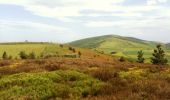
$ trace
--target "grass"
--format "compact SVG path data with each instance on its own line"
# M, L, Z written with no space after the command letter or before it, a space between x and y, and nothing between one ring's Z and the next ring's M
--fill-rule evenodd
M21 58L19 56L20 51L25 51L27 54L33 52L35 53L37 58L39 58L43 55L45 57L49 57L53 56L58 57L62 57L66 56L70 57L75 56L78 58L79 58L78 56L78 52L80 51L82 55L80 56L83 58L94 58L94 56L99 56L97 57L102 59L104 58L109 59L107 58L111 59L108 56L104 55L101 54L88 49L84 49L72 47L73 48L75 49L75 52L74 52L71 50L68 49L72 46L66 45L62 45L62 48L61 45L57 44L49 43L28 43L30 42L26 43L22 42L20 43L8 43L0 44L0 53L1 57L0 57L1 59L4 52L5 51L6 51L8 55L13 57L13 59L17 58L17 59Z
M0 65L0 99L4 100L17 99L25 100L29 99L30 100L34 100L39 99L37 100L57 99L80 100L93 100L97 99L102 100L114 99L125 100L134 100L151 99L166 100L170 99L169 95L170 91L170 66L160 66L148 64L142 64L126 62L119 62L118 60L96 59L90 59L58 58L50 58L48 59L21 60L9 60L7 64L4 59L5 64ZM1 64L3 61L1 59Z
M57 44L41 43L18 43L16 44L0 44L0 46L10 54L14 56L22 49L28 52L35 50L36 54L43 52L46 54L56 54L61 56L57 56L48 58L27 59L23 60L19 59L5 60L0 60L0 100L13 100L17 99L22 100L64 100L62 99L71 100L148 100L152 99L157 100L170 100L170 66L168 65L161 66L161 65L142 64L134 62L129 62L127 61L121 62L117 59L110 56L106 55L87 49L75 48L76 52L74 54L76 54L79 50L82 54L82 58L68 58L61 55L72 54L74 52L68 49L71 46L65 45L61 46ZM130 55L135 55L135 50L128 48L129 52L123 51L118 54L123 54L127 53ZM149 54L150 50L148 49L146 54L150 55ZM14 52L10 49L8 48L13 48ZM18 46L22 47L19 50ZM135 38L133 41L137 41Z
M68 70L66 71L58 70L58 71L42 73L20 73L18 74L1 76L0 81L0 98L5 100L10 99L40 99L44 100L45 99L66 98L70 98L74 99L79 98L84 96L93 95L99 90L101 83L100 81L82 73L75 71Z
M64 53L65 50L61 50L61 47L60 49L59 45L52 44L46 43L42 44L44 43L40 44L42 43L37 44L39 43L35 44L37 43L33 44L35 43L30 43L24 44L25 43L21 44L0 44L0 55L2 55L5 50L8 54L8 55L12 55L14 58L19 56L19 52L22 51L24 51L28 53L33 52L35 52L39 57L41 53L50 53L48 52L52 53L61 52L59 53Z

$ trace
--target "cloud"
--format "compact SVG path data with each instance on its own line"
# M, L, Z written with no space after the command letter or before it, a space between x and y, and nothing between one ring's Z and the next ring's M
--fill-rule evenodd
M0 0L0 4L14 5L21 6L25 12L29 12L29 14L33 14L32 17L36 16L37 18L29 18L30 20L27 20L27 18L15 18L19 21L13 20L0 20L0 24L1 32L0 34L5 34L6 33L10 34L14 33L18 35L22 33L36 35L38 38L38 34L42 34L41 37L46 41L46 37L53 40L66 41L78 39L84 37L91 34L94 36L97 35L110 33L114 32L120 34L128 34L126 35L142 33L142 34L148 34L155 33L160 35L161 32L168 34L170 25L169 19L170 17L170 11L169 6L164 6L164 4L168 5L168 0L139 0L143 4L138 6L139 2L132 5L127 5L129 4L124 5L124 2L128 3L129 1L133 2L135 0L76 0L30 0ZM48 24L48 20L49 22L54 24ZM38 19L40 16L41 20ZM29 21L32 19L34 21ZM35 20L40 20L36 22ZM158 31L163 30L165 31Z
M11 20L13 21L7 20L0 20L0 28L3 28L1 29L6 28L20 28L18 29L27 28L32 28L37 30L46 31L54 31L52 30L59 31L65 31L68 29L64 27L61 27L53 25L46 24L34 22L26 21L15 21Z
M147 5L150 5L148 6L152 5L156 5L160 3L166 3L168 1L166 0L147 0Z
M28 11L29 11L36 15L45 17L56 18L60 20L62 20L66 22L70 22L74 20L68 18L71 17L86 17L105 16L118 16L123 17L121 16L128 17L128 16L135 17L140 17L146 12L153 11L155 10L159 12L160 9L161 8L155 5L159 3L158 2L162 3L166 3L168 1L166 0L147 0L147 5L139 6L138 5L134 6L125 6L121 5L127 0L90 0L92 1L84 0L51 0L50 2L46 0L16 0L18 1L10 0L1 0L0 3L1 4L10 4L22 6ZM84 11L88 12L90 13L84 13Z
M47 24L34 22L26 21L8 20L0 20L0 33L1 35L0 40L1 42L8 41L22 41L26 40L35 41L43 41L52 42L50 41L57 42L66 42L70 41L74 38L75 39L80 38L80 37L69 29L65 27L63 27L56 25Z
M155 0L148 0L147 3L147 5L156 5L157 3L157 1Z
M114 25L113 22L103 21L95 21L86 23L85 22L85 26L90 27L109 27Z
M1 4L13 4L25 7L25 9L30 11L37 15L51 17L56 17L60 18L62 17L77 16L81 16L82 14L80 12L85 9L101 9L102 6L103 8L108 6L112 6L114 4L120 3L124 1L125 0L106 0L108 1L100 0L93 0L89 2L90 1L84 0L64 0L66 1L61 0L55 1L57 0L51 0L50 2L45 0L20 0L16 1L10 0L6 0L4 1L0 1Z

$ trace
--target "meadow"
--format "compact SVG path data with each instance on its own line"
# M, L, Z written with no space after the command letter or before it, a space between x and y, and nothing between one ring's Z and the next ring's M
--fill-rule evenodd
M1 55L5 50L9 56L10 55L18 57L17 59L13 58L13 59L0 60L0 100L64 100L127 100L169 100L170 98L170 65L155 65L144 63L142 64L134 62L130 62L127 60L121 62L118 58L88 49L77 48L66 45L46 43L20 43L18 44L1 44ZM19 58L18 53L22 50L28 53L34 51L36 55L36 59L23 59ZM72 55L76 55L75 57L67 56L71 54ZM78 52L81 52L81 56L78 56ZM44 56L40 57L43 51ZM47 54L50 54L51 56L46 57ZM75 50L74 52L73 47Z

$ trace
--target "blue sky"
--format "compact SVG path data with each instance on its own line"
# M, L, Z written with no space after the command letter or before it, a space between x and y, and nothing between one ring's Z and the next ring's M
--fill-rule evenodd
M103 35L112 34L134 37L147 40L165 42L170 42L170 0L49 0L4 0L0 0L0 42L4 42L23 41L27 40L30 41L35 41L60 42L58 43L68 42L84 38Z

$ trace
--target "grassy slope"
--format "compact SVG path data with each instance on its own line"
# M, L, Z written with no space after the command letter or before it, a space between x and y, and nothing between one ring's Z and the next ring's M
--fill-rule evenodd
M75 71L68 70L66 71L58 70L58 71L43 73L21 73L12 75L2 76L0 79L0 99L4 100L15 99L28 100L26 99L35 100L37 99L42 100L46 100L51 98L55 99L53 98L68 98L66 97L75 98L73 99L81 97L87 94L93 94L93 92L97 90L101 84L101 82L96 79L93 78L88 75Z
M148 100L151 98L158 100L170 100L169 92L170 94L170 67L168 66L163 67L159 67L155 65L124 62L104 61L81 59L47 59L39 60L26 60L24 61L20 60L16 60L22 64L16 66L14 62L7 66L0 66L0 100L61 100L114 100L112 99L119 100ZM10 67L15 66L16 67Z
M153 51L153 50L158 43L157 42L153 42L147 41L142 40L130 37L124 37L112 35L108 35L104 36L97 37L91 38L89 38L77 41L72 42L69 44L75 46L79 47L95 49L99 51L103 51L108 54L109 54L114 51L117 52L116 56L123 56L134 59L136 58L137 51L142 50L145 52L145 58L149 59L150 58ZM162 44L164 49L167 51L168 58L170 59L170 51L167 49L166 48L165 44Z
M80 51L82 55L82 58L92 58L96 55L100 55L100 57L97 57L102 59L104 58L108 59L108 56L100 54L89 49L78 48L74 47L76 51L74 54L73 51L69 50L69 47L72 47L68 45L63 45L63 47L59 47L61 46L59 44L45 43L6 43L2 44L1 42L0 47L0 56L1 56L0 59L2 57L1 54L2 55L4 51L6 51L8 55L12 55L13 58L18 57L20 56L18 55L20 51L25 51L26 53L35 52L36 56L40 56L43 52L44 55L52 54L53 55L58 55L60 56L72 54L74 55L78 55L79 50Z

